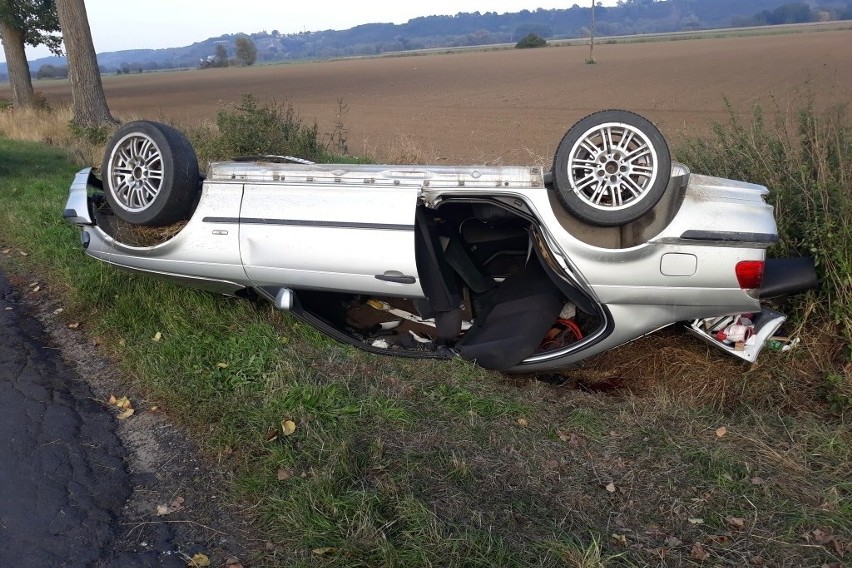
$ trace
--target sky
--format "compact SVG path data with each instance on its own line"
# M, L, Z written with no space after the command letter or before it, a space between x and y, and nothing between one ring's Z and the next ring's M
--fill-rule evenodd
M96 53L131 49L180 47L220 35L241 32L248 33L277 30L282 33L344 29L365 23L380 22L403 23L413 18L431 15L451 15L461 12L514 12L526 9L533 11L538 8L569 8L575 3L582 5L591 3L582 0L430 0L426 2L371 0L360 2L335 0L138 0L85 0ZM27 49L29 60L50 55L44 47ZM5 59L0 51L0 62ZM615 4L605 0L604 5Z

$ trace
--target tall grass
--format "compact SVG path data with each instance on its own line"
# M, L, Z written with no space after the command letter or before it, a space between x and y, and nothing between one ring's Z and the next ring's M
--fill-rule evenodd
M814 257L822 286L815 297L810 297L810 306L799 305L803 313L808 312L819 322L828 322L847 344L852 338L852 184L852 129L845 104L823 109L817 109L812 94L805 93L792 106L783 106L776 101L767 115L761 106L754 106L750 121L743 121L730 106L728 123L714 125L712 140L691 140L680 149L677 157L697 172L759 183L771 188L770 201L774 206L781 242L772 252L779 256L810 255Z

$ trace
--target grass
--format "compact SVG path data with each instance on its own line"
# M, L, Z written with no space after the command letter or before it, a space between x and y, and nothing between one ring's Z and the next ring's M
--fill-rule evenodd
M755 368L716 355L701 343L669 332L659 333L594 359L588 367L544 382L531 377L507 377L458 361L420 361L375 357L335 343L266 304L215 296L113 269L84 256L75 229L60 220L67 187L77 166L66 152L43 144L0 139L0 263L23 288L36 279L43 284L37 293L61 299L63 321L72 322L116 359L140 393L138 414L154 404L193 431L207 457L232 474L231 498L250 512L260 540L272 543L258 552L254 566L620 566L741 565L817 566L850 560L852 536L852 434L847 407L828 396L843 396L849 377L835 351L812 345L789 354L766 353ZM836 326L829 304L811 309L810 327ZM290 420L297 427L286 436L281 422ZM816 296L798 308L821 302Z

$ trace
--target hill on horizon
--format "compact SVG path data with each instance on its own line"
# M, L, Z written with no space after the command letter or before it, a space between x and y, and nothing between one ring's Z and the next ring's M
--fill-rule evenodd
M445 48L513 43L532 32L546 39L568 39L588 37L591 24L591 8L575 5L566 9L522 10L514 13L478 12L414 18L403 24L370 23L343 30L330 30L282 34L277 31L227 34L197 42L188 46L158 49L138 49L99 53L97 57L102 73L125 73L197 67L214 54L218 44L225 45L230 58L234 56L234 43L238 37L249 37L258 49L257 62L322 59L352 56L364 56L431 48ZM809 0L805 3L775 0L620 0L614 7L597 6L595 12L595 36L600 37L779 24L852 19L852 0ZM64 57L46 57L30 61L34 78L46 64L61 70L67 64ZM0 64L0 74L5 80L6 62Z

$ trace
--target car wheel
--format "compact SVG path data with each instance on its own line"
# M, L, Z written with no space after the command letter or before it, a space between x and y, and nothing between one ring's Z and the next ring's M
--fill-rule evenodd
M171 126L149 121L135 121L126 124L117 131L107 146L102 169L106 198L114 213L123 220L137 225L158 226L168 225L187 217L199 190L200 178L196 154L187 138Z
M619 226L638 219L656 205L666 191L671 173L671 159L667 144L662 134L651 122L636 114L621 110L606 110L585 117L569 129L559 144L554 158L553 179L563 205L578 219L597 226Z

